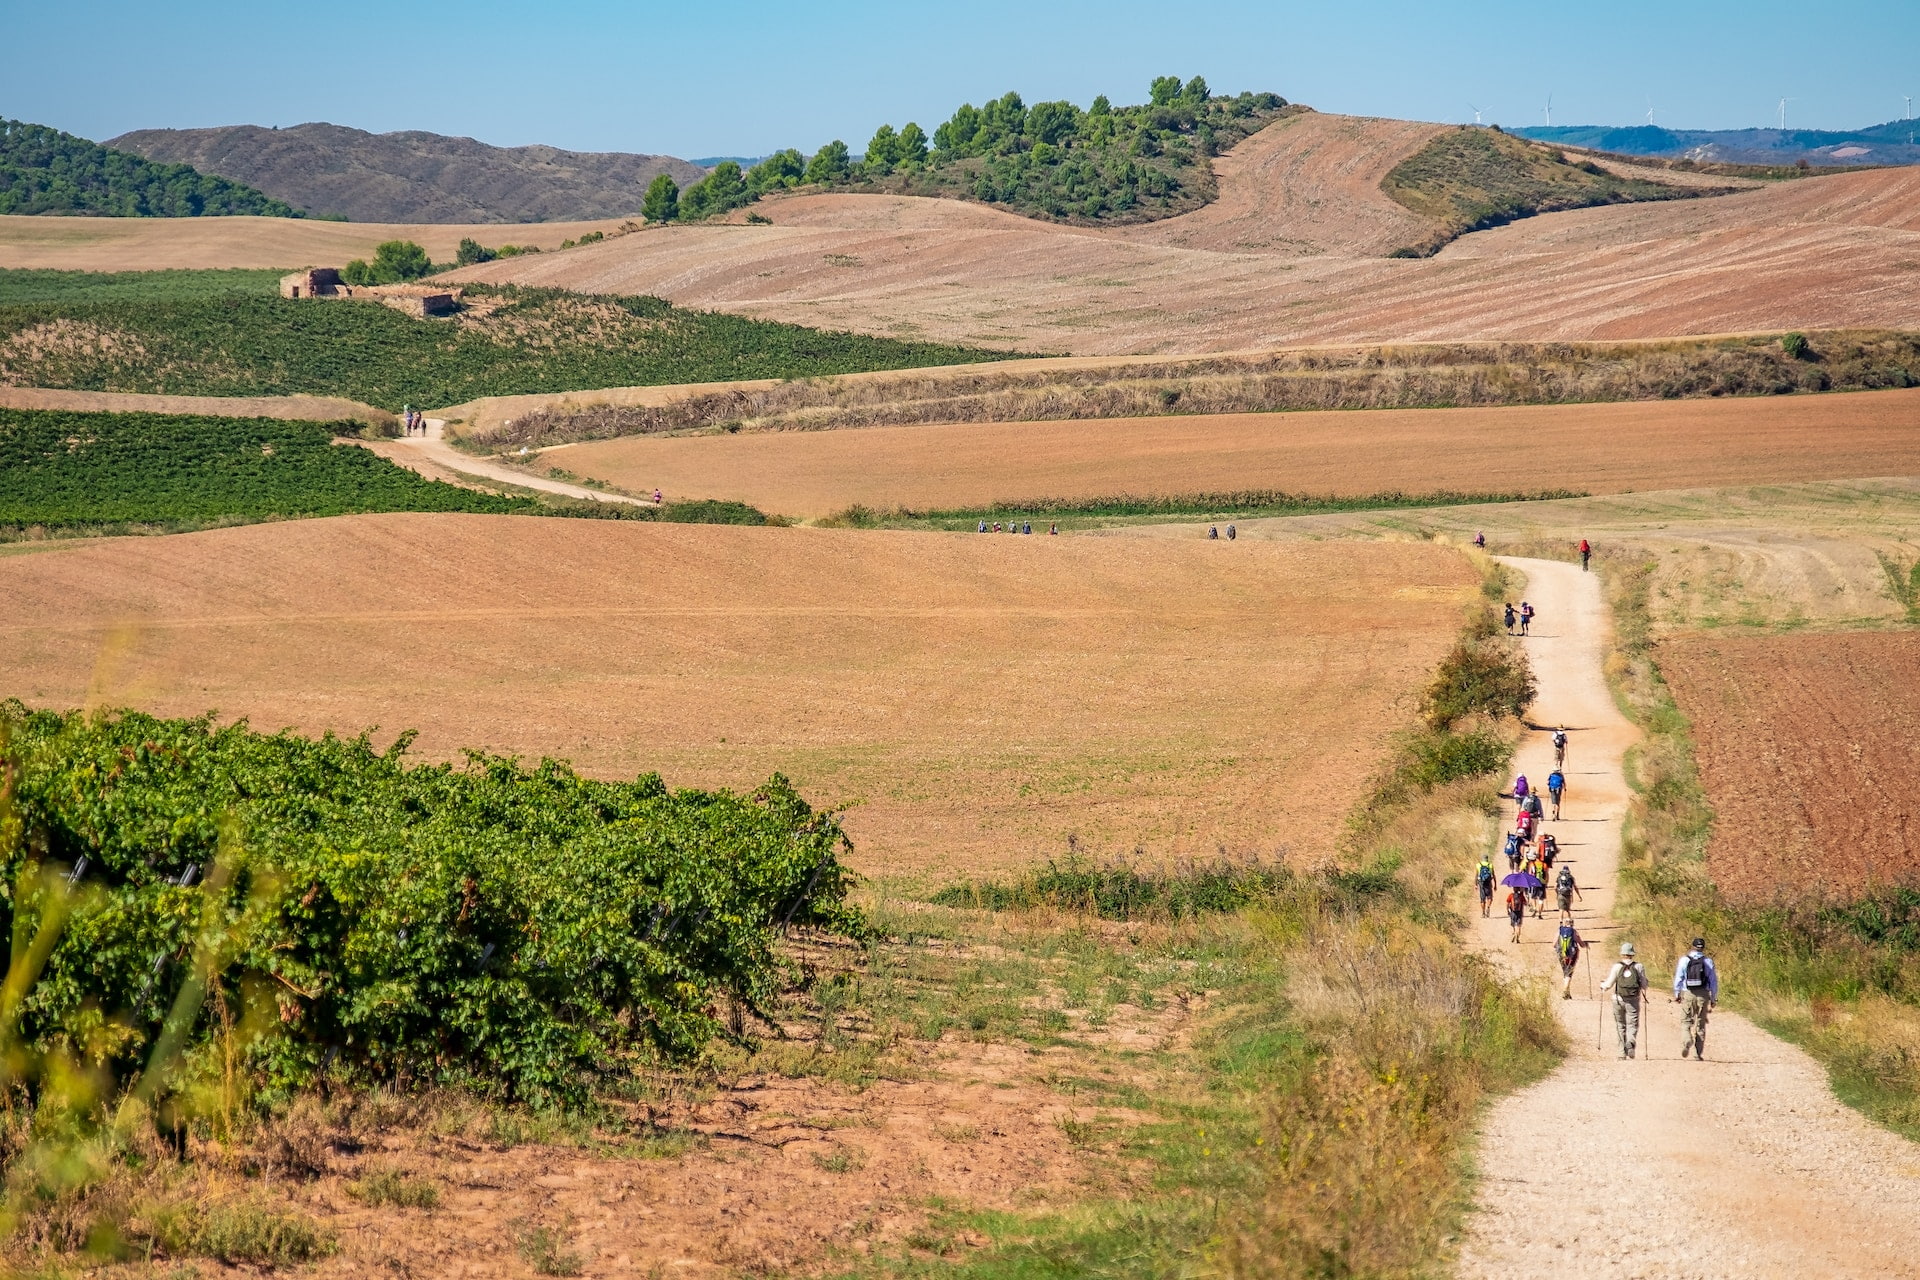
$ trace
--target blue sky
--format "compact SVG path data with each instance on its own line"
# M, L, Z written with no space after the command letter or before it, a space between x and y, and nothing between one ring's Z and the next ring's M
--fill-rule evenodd
M1784 96L1790 125L1837 129L1901 116L1903 94L1920 94L1920 0L1609 3L1302 3L1248 0L1105 0L950 0L941 4L706 2L525 4L496 0L348 0L295 4L265 0L3 0L8 38L0 52L0 113L102 139L130 129L323 120L374 130L425 129L506 145L542 142L576 149L646 151L692 156L758 153L842 137L858 150L878 122L916 119L930 130L957 105L1016 88L1028 99L1141 101L1152 76L1204 74L1215 90L1268 89L1324 110L1435 120L1472 120L1471 102L1493 123L1539 124L1550 93L1555 123L1640 123L1651 103L1661 124L1719 129L1771 123Z

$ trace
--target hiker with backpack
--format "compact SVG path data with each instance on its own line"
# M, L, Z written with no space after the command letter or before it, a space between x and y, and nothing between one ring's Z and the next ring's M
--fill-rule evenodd
M1526 873L1534 877L1538 883L1528 886L1528 895L1534 903L1534 915L1536 919L1543 919L1546 892L1545 881L1545 869L1537 855L1526 863L1525 868Z
M1537 825L1544 819L1544 804L1537 792L1531 790L1522 803L1523 807Z
M1556 941L1556 954L1563 972L1563 999L1571 1000L1571 981L1577 967L1581 952L1585 944L1569 918L1560 924Z
M1583 572L1588 571L1591 553L1591 547L1587 539L1583 537L1578 546Z
M1512 602L1506 602L1504 606L1504 621L1508 636L1513 636L1517 615Z
M1704 1060L1704 1046L1709 1014L1717 1003L1718 987L1717 971L1712 959L1705 956L1705 938L1694 938L1688 953L1679 959L1673 982L1674 1001L1684 1005L1685 1035L1681 1057L1693 1056L1696 1061Z
M1521 940L1521 931L1525 916L1527 898L1522 889L1515 887L1510 890L1505 903L1509 923L1511 927L1511 941L1517 945Z
M1477 549L1485 550L1486 542L1484 532L1476 532L1473 544Z
M1560 821L1562 800L1566 784L1564 774L1557 768L1549 775L1547 786L1553 809L1553 821Z
M1526 775L1521 774L1516 777L1512 791L1513 798L1524 803L1530 789L1530 785Z
M1570 867L1561 867L1555 879L1555 887L1559 910L1563 918L1570 921L1572 916L1572 904L1575 897L1583 898Z
M1520 635L1525 638L1529 633L1530 625L1535 616L1535 611L1530 602L1522 601L1520 608Z
M1540 859L1548 870L1552 870L1558 854L1557 839L1550 833L1543 833L1540 839Z
M1566 750L1568 742L1568 735L1565 725L1557 728L1552 736L1552 743L1555 755L1555 768L1560 769L1564 767Z
M1490 913L1495 877L1490 857L1484 854L1476 869L1475 877L1478 900L1483 918L1490 918Z
M1522 857L1522 841L1518 832L1509 832L1506 837L1503 851L1508 862L1510 872L1517 872L1520 868Z
M1622 945L1619 959L1610 969L1599 990L1612 992L1614 1014L1622 1059L1637 1057L1637 1042L1641 1018L1641 1003L1648 985L1646 972L1636 959L1634 943L1629 942Z

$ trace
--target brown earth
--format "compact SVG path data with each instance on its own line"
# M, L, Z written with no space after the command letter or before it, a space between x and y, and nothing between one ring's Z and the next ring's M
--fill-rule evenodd
M1486 338L1617 338L1774 329L1920 325L1920 170L1847 173L1774 184L1726 196L1548 214L1459 239L1430 260L1381 257L1424 223L1379 192L1376 178L1427 140L1437 127L1307 113L1268 127L1219 160L1221 199L1196 213L1141 227L1107 230L1048 225L960 202L886 196L806 195L763 203L775 226L705 225L659 229L557 259L523 259L464 269L457 277L664 296L675 302L825 327L1085 355L1240 350L1313 342Z
M491 248L507 243L553 251L565 240L595 231L612 233L622 225L618 220L566 223L460 225L353 223L267 217L131 218L0 215L0 267L106 271L220 268L296 268L315 265L342 265L354 258L371 258L378 243L396 238L418 242L435 262L452 262L461 239L470 237Z
M1176 495L1256 489L1343 495L1384 492L1577 490L1591 492L1855 477L1920 473L1920 389L1835 395L1469 409L1181 416L1131 419L624 438L567 446L542 455L569 471L634 491L658 487L677 498L731 498L796 518L826 515L856 503L879 509L930 510L1033 499Z
M1712 881L1730 900L1750 904L1809 900L1854 901L1876 886L1920 886L1920 804L1913 785L1920 776L1920 706L1911 695L1920 687L1920 631L1895 632L1748 636L1698 635L1673 638L1659 646L1659 667L1693 726L1702 778L1716 817L1707 859Z
M425 756L451 758L463 747L566 758L602 777L658 769L672 785L747 786L780 769L818 804L845 804L861 871L928 886L1061 853L1071 832L1093 853L1212 854L1218 846L1323 858L1420 681L1450 640L1477 579L1459 554L1436 546L1266 545L659 525L530 517L392 515L326 519L63 546L0 558L2 694L43 705L128 704L174 715L208 710L305 731L419 727Z

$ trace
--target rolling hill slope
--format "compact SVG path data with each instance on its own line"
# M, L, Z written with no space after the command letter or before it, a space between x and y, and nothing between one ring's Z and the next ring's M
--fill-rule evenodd
M1296 344L1409 340L1623 338L1790 328L1920 327L1920 169L1891 169L1816 177L1703 198L1592 208L1532 217L1455 240L1431 259L1398 261L1383 255L1447 228L1390 200L1378 179L1428 144L1442 127L1306 113L1262 131L1219 162L1220 199L1195 213L1144 226L1115 229L1052 226L959 202L876 195L800 195L761 202L773 226L709 224L653 230L561 254L491 263L453 273L456 278L666 297L677 302L826 327L1080 355L1248 350Z
M582 153L545 146L495 147L474 140L416 131L377 134L325 123L310 123L283 129L242 126L186 130L138 130L114 138L108 145L158 161L182 163L252 185L291 204L367 222L487 223L581 221L629 216L638 213L647 184L662 172L683 185L704 176L700 167L674 157L621 153Z

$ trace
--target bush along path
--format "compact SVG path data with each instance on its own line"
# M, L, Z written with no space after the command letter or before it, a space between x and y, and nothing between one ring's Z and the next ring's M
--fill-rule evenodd
M1539 613L1524 644L1540 687L1514 768L1539 783L1553 770L1551 730L1562 723L1569 728L1564 821L1547 821L1581 887L1575 923L1592 948L1576 976L1573 1000L1554 1000L1574 1051L1552 1075L1497 1104L1483 1125L1478 1160L1483 1182L1465 1237L1460 1274L1471 1277L1606 1274L1628 1276L1911 1276L1920 1251L1920 1149L1866 1121L1835 1099L1817 1062L1721 1006L1712 1019L1705 1062L1680 1059L1682 1026L1669 992L1674 964L1688 939L1632 935L1613 916L1624 822L1631 794L1625 760L1639 735L1616 707L1602 672L1610 625L1599 578L1570 563L1508 560L1526 579L1524 594ZM1587 963L1595 989L1624 942L1633 941L1652 985L1639 1060L1620 1061L1607 997L1589 994ZM1511 944L1505 918L1472 916L1469 944L1514 974L1559 984L1552 908L1543 921L1527 917L1519 946ZM1723 996L1741 975L1722 973Z

